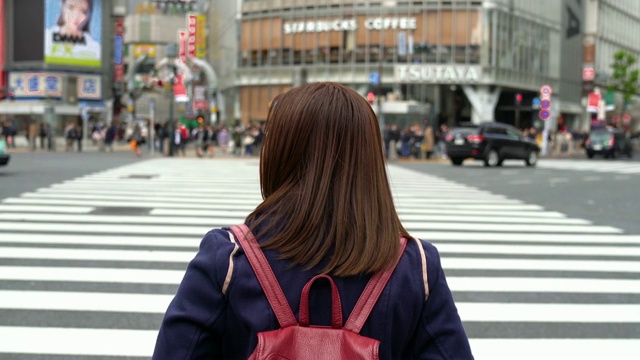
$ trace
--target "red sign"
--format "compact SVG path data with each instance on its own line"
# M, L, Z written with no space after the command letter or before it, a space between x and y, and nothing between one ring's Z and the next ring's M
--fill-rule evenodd
M186 87L183 80L183 75L179 74L175 76L173 86L173 91L175 99L175 101L180 102L185 102L189 101L189 99L187 93Z
M625 113L622 117L623 124L629 124L631 120L631 115L629 113Z
M197 23L197 14L193 13L189 13L187 16L187 56L190 58L194 58L196 55L196 45Z
M588 68L584 68L583 71L583 80L586 81L593 81L595 78L595 72L594 68L590 67Z
M551 114L549 110L547 109L543 109L539 111L539 118L542 120L547 120L550 118Z
M187 55L187 32L184 30L179 30L178 33L179 54L179 58L181 62L186 63Z
M540 89L541 98L544 99L548 99L550 98L552 94L552 90L551 86L547 85L543 85Z
M591 93L588 95L587 110L589 112L597 112L599 103L601 98L601 95L597 93Z

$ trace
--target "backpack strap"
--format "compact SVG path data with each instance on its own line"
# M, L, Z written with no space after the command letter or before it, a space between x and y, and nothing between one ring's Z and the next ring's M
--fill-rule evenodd
M383 271L378 272L372 276L361 295L356 304L344 327L344 329L352 332L359 333L382 292L386 286L389 279L393 273L403 253L406 246L407 240L404 236L401 236L400 241L401 245L399 254L393 266Z
M270 266L255 237L250 230L245 224L230 227L243 249L256 276L268 300L270 305L276 316L281 328L296 325L297 321L281 288Z

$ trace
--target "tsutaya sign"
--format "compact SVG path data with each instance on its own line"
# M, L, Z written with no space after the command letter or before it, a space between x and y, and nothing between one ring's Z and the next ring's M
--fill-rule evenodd
M481 66L452 65L395 65L395 81L400 82L438 83L475 83L481 80Z
M356 19L336 19L332 20L303 21L297 22L285 22L283 26L284 34L316 32L345 31L353 31L357 30L358 26ZM364 27L370 30L396 29L407 30L412 30L417 28L416 18L404 17L376 17L374 18L366 18L363 23Z

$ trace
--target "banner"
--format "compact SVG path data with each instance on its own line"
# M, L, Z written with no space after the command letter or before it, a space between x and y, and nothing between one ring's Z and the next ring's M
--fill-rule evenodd
M178 33L179 55L179 59L182 63L186 63L187 57L187 32L184 30L179 30Z
M114 40L114 78L115 82L123 82L125 77L124 62L124 38L123 40L124 32L124 17L116 17L116 28Z
M206 88L205 86L195 86L194 89L194 94L193 109L196 110L205 110L209 108L209 103L205 96Z
M141 56L145 55L150 58L155 58L157 54L157 45L153 44L134 44L133 47L133 56L136 58L143 57Z
M101 42L102 0L45 0L45 29L44 54L45 62L49 64L95 67L101 67Z
M197 14L193 13L189 13L187 16L187 57L192 58L196 56L196 43L197 21Z
M587 110L587 111L593 113L597 113L599 104L600 103L601 95L598 93L591 93L588 95Z
M58 98L62 96L62 85L64 74L60 73L32 72L11 72L9 75L9 85L13 92L15 98ZM81 74L77 76L77 98L83 100L98 100L102 98L102 79L100 75Z
M205 58L206 56L207 46L206 41L207 37L206 30L206 15L197 15L196 24L196 57L201 58Z

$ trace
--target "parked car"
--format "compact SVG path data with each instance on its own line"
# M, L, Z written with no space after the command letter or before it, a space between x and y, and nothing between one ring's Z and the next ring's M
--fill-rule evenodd
M630 158L633 156L633 147L631 141L622 130L616 129L609 128L605 129L599 129L591 132L585 142L585 148L587 157L591 159L596 155L602 155L606 158L615 158L623 154Z
M539 157L540 149L536 142L523 135L514 127L507 124L492 122L475 125L468 125L452 129L445 138L446 150L448 156L454 166L462 165L463 161L468 158L483 160L486 166L501 166L504 160L511 159L519 159L524 160L527 166L535 166Z
M4 141L0 141L0 166L2 166L7 165L10 159L10 155L8 154L7 149L6 142Z

